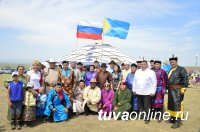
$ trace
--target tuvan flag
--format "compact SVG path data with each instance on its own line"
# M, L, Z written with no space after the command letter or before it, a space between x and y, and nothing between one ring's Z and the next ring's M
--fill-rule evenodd
M109 18L105 18L103 24L103 31L104 35L112 37L117 37L121 39L126 39L127 37L130 24L127 22L120 21L118 20L114 20Z

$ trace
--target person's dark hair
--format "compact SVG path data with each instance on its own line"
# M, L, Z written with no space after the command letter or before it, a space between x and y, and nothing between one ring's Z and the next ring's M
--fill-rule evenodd
M95 66L94 65L90 65L89 68L92 66L95 70Z
M146 62L148 61L145 60L141 61L141 63L148 63Z
M118 64L114 65L118 67L118 73L121 73L121 69L119 65Z
M20 67L21 67L24 69L25 69L24 66L21 66L21 65L17 67L17 72Z
M77 65L79 65L83 66L83 63L82 62L78 62Z
M130 66L133 67L137 68L137 65L134 63Z
M94 63L100 63L98 61L94 61Z
M65 63L69 64L69 62L67 61L63 61L62 64L66 64Z
M85 84L85 81L83 79L79 81L79 83L84 82Z
M62 69L62 65L58 65L61 69Z
M154 60L150 60L150 63L154 62Z

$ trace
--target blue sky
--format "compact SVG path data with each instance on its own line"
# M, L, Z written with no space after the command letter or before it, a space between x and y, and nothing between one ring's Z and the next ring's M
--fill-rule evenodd
M125 21L130 23L130 28L128 36L126 40L122 40L117 38L105 37L104 42L109 43L136 59L140 57L144 57L147 59L159 59L163 61L169 58L173 54L179 57L179 61L180 65L189 66L195 66L195 55L200 54L200 8L198 0L182 1L184 0L126 0L122 1L114 0L106 0L102 1L94 0L84 0L86 1L76 0L72 1L68 0L0 0L0 44L1 48L0 57L0 63L31 63L32 59L37 59L43 61L52 57L59 58L70 53L75 50L76 36L76 27L79 19L82 19L96 21L103 21L104 17ZM78 42L78 49L87 44L95 43L97 41L79 39Z

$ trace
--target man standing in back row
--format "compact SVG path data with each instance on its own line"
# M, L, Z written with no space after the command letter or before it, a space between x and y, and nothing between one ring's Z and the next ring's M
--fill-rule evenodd
M185 68L181 67L177 64L178 58L173 56L173 57L169 59L170 63L170 64L172 67L168 75L168 111L170 114L171 118L170 123L174 123L173 124L172 128L175 129L175 128L179 128L180 126L181 117L183 116L183 104L184 94L186 90L186 87L188 87L189 79L188 81L188 76L187 72Z

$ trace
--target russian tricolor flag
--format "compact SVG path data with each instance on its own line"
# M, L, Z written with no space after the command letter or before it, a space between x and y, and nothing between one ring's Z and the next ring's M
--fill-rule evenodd
M79 20L79 23L77 27L77 38L90 39L97 40L101 40L102 38L103 27L101 22L95 22L83 20Z

